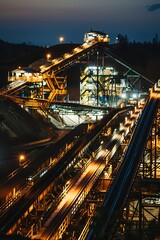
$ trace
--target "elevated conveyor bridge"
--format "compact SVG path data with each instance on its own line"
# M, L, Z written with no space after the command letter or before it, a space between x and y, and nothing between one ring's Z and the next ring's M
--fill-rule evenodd
M61 99L59 100L64 101L68 93L67 87L66 76L59 75L74 65L78 63L82 60L95 53L96 49L98 49L100 42L96 42L88 44L85 43L73 49L72 53L66 53L60 58L53 59L48 62L40 67L40 71L38 77L33 77L27 76L23 76L23 81L21 76L19 77L9 77L8 80L12 82L0 90L0 97L10 97L11 94L14 97L13 100L19 99L23 98L23 104L29 106L28 96L22 96L21 89L27 87L29 82L32 86L38 84L38 96L36 95L30 97L32 101L31 107L35 106L36 107L40 105L36 102L40 100L44 107L50 107L51 102L55 101L57 96ZM26 88L30 90L30 87ZM43 95L48 95L46 96Z
M21 104L28 107L30 105L35 108L40 107L44 109L50 106L52 102L59 101L63 102L67 101L68 97L67 72L71 67L80 63L84 60L88 62L91 57L93 61L92 56L94 56L95 66L101 65L104 66L105 58L108 58L112 59L116 62L128 70L124 73L124 77L130 78L130 84L133 88L142 79L150 85L153 85L153 81L140 74L134 69L126 63L125 63L112 53L112 49L107 43L101 42L94 42L89 44L85 43L73 49L71 53L66 53L61 57L54 59L50 59L46 64L39 66L39 71L36 76L37 77L31 76L23 76L23 81L21 76L17 78L11 77L7 79L12 82L7 87L0 89L0 97L12 97L15 102L17 97L18 100L22 98L25 101L21 101ZM98 91L98 84L101 90L106 91L102 83L98 82L98 71L97 73L97 77L95 81L95 87L97 87L97 93ZM36 103L40 102L41 104Z
M124 208L128 198L139 168L141 160L145 147L150 132L155 118L158 110L160 97L160 90L156 83L150 92L150 96L147 102L140 119L139 120L127 150L124 157L123 161L115 178L108 192L104 201L101 209L97 216L95 221L88 235L87 240L95 239L96 240L108 239L113 239L116 228L118 224L118 220L122 214Z

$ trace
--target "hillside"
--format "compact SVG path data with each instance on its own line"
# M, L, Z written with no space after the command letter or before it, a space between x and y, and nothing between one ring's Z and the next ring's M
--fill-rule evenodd
M49 53L55 58L69 51L80 44L59 44L48 48L46 47L41 47L32 45L28 45L24 43L20 44L14 44L6 42L0 39L0 87L5 85L7 83L7 79L8 71L19 67L20 66L26 67L27 66L33 62L39 59L44 58L46 57L47 53Z

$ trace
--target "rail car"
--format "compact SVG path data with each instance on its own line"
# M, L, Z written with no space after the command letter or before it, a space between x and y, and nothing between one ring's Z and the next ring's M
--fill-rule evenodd
M100 42L106 42L106 43L110 42L110 40L109 35L103 32L97 31L92 31L91 29L91 31L84 34L84 42L88 43L92 43L97 41Z

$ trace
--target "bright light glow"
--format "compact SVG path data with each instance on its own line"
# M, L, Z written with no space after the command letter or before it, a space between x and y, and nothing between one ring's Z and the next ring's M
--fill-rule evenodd
M107 179L109 178L109 176L108 172L104 171L104 178Z
M32 176L28 177L28 181L32 181L32 177L30 177Z
M49 61L51 57L51 54L48 53L47 56L47 61Z
M126 99L127 98L127 94L126 93L122 93L121 98Z
M138 95L134 93L133 96L134 99L138 98Z
M22 153L19 157L20 162L21 161L25 160L25 157Z
M64 37L60 37L59 40L61 44L64 40Z
M19 165L21 166L25 159L25 155L24 154L20 154L19 157Z
M45 176L45 174L48 170L47 168L45 171L40 174L40 176L41 178L44 174Z

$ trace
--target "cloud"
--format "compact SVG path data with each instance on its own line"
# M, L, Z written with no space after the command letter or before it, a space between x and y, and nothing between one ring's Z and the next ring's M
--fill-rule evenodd
M156 3L158 4L153 4L149 6L147 6L149 12L150 11L155 11L159 9L160 9L160 3Z

